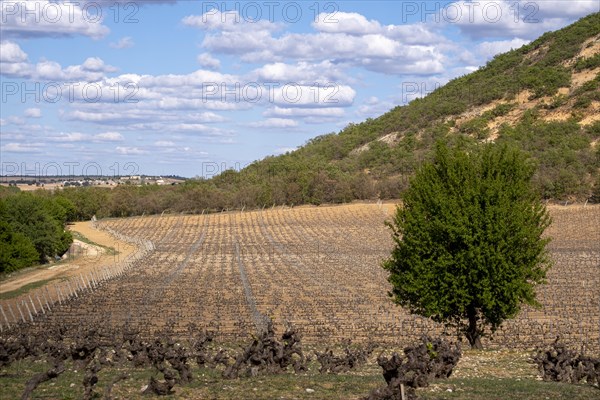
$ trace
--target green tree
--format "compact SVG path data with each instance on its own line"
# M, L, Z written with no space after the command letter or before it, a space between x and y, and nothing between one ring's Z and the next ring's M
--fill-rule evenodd
M38 254L38 262L44 263L54 256L60 256L66 252L73 240L70 232L64 230L63 220L66 216L66 211L62 206L49 199L30 193L22 192L0 200L0 220L6 222L10 227L12 232L16 232L26 237L34 246Z
M4 221L0 221L0 273L12 272L22 268L30 266L36 263L39 257L37 252L34 246L28 238L24 235L13 231L10 225Z
M546 246L549 240L541 236L550 222L550 217L529 183L535 170L521 152L505 145L489 144L471 152L449 149L438 142L433 162L425 164L411 181L393 220L389 225L393 232L395 247L389 259L383 262L383 267L390 272L389 280L393 286L391 295L396 303L407 308L412 312L456 328L465 335L472 347L481 348L481 338L486 332L486 325L494 332L505 319L514 317L519 311L522 303L538 306L535 297L535 284L543 283L550 263Z

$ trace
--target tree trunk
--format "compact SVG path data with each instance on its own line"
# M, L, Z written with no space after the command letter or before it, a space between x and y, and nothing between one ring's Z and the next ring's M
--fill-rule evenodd
M483 347L481 343L481 331L478 327L477 321L478 321L477 309L473 306L469 306L467 309L467 316L469 321L469 325L465 333L470 345L472 349L482 349Z

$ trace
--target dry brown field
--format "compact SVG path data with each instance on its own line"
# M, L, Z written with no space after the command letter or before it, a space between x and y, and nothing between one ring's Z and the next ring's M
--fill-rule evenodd
M174 324L176 332L184 336L189 323L215 331L220 339L237 341L254 332L264 324L266 318L271 318L279 331L289 323L302 331L304 341L311 343L337 343L343 338L358 342L372 340L382 343L401 345L417 340L424 334L441 334L443 327L425 318L412 315L392 303L386 292L391 288L379 263L392 249L390 234L384 223L394 212L393 204L352 204L340 206L278 208L255 211L197 215L165 215L103 220L97 223L99 229L133 240L152 244L152 249L145 251L107 279L100 272L80 286L77 298L56 300L50 297L51 310L33 317L33 323L25 316L29 329L44 329L47 325L80 326L100 321L116 330L126 326L150 335L163 328L168 320ZM558 334L568 344L594 352L600 351L600 206L549 206L554 222L547 232L552 238L550 249L554 264L548 275L548 283L537 290L542 309L524 308L516 319L508 321L483 345L501 348L532 348L543 343L552 343ZM0 317L0 322L16 324L9 314L7 322Z

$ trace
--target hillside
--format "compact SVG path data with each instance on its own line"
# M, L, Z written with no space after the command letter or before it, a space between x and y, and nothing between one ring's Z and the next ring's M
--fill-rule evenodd
M329 202L345 201L351 198L396 197L415 168L428 157L433 143L438 140L462 146L470 146L487 141L515 143L537 161L539 168L536 184L542 197L557 200L584 199L589 196L600 166L600 90L600 14L593 14L559 31L547 33L527 46L499 55L476 72L457 78L422 99L415 100L405 106L395 108L380 117L347 127L339 133L317 137L293 153L260 161L242 171L239 177L241 182L257 182L269 176L273 188L272 199L275 203ZM225 174L214 182L221 187L235 180L235 174ZM299 197L291 196L297 186L301 187Z
M196 212L283 205L338 203L359 200L398 198L418 166L430 157L433 144L437 141L466 148L490 141L515 144L529 155L539 168L533 182L541 198L556 201L600 201L600 12L588 16L559 31L547 33L528 45L497 56L486 65L475 72L455 79L425 97L395 108L380 117L349 125L341 131L316 137L297 150L286 154L257 161L240 171L228 170L212 179L193 179L174 187L121 185L111 191L94 188L70 188L56 192L72 201L79 211L78 218L137 215L167 212Z

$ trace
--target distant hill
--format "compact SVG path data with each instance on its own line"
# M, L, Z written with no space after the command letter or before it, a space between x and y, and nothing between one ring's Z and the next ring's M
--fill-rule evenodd
M247 194L249 199L258 197L258 204L339 202L357 198L395 198L407 183L407 179L421 162L429 157L433 142L442 140L455 145L468 146L487 141L514 143L531 155L540 168L534 181L542 198L560 200L589 198L600 172L600 14L596 12L561 30L545 34L530 44L497 56L476 72L457 78L425 97L395 108L380 117L347 127L337 134L319 136L294 152L256 162L238 174L226 173L214 179L214 184L221 188L235 187Z
M600 12L588 16L559 31L547 33L528 45L497 56L485 66L472 73L455 79L425 97L395 108L377 118L350 125L341 131L316 137L295 151L254 162L240 171L228 170L211 179L193 179L176 186L119 187L111 191L98 191L93 188L63 190L61 194L74 202L82 219L97 213L99 217L171 212L195 212L276 205L336 203L355 200L398 198L408 184L408 180L423 161L429 159L433 145L437 140L466 148L490 141L514 144L529 154L538 167L534 182L541 198L556 201L600 201L600 26Z

